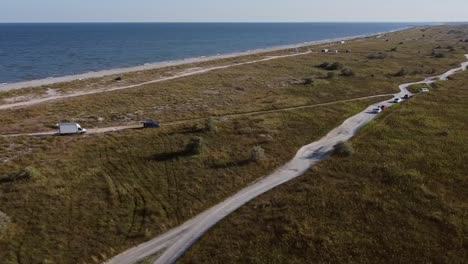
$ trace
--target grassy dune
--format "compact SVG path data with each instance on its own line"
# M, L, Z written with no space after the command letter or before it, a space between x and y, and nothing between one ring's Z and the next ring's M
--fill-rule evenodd
M465 263L467 255L468 207L468 153L468 72L454 76L451 81L438 83L431 94L422 94L394 109L390 110L365 128L352 142L355 152L350 158L344 158L335 156L318 165L314 170L303 177L264 195L240 210L211 231L185 255L181 263L420 263Z

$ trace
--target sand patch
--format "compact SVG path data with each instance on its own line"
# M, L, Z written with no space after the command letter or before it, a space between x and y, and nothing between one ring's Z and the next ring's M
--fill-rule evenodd
M4 213L1 210L0 213L0 237L4 231L6 231L7 228L11 222L10 218Z

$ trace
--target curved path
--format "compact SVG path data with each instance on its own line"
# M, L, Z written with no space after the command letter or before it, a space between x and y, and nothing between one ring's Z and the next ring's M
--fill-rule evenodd
M334 145L341 141L346 141L350 139L365 125L372 121L377 116L371 112L377 106L382 104L388 106L392 104L386 101L368 107L366 110L348 119L338 127L334 129L327 135L318 141L312 143L301 148L293 159L286 164L269 175L255 182L228 199L209 209L181 225L150 241L133 248L113 258L105 263L112 264L119 264L134 263L161 251L165 249L154 264L162 264L173 263L179 258L206 232L221 220L248 202L260 195L305 173L312 166L316 164L331 154ZM400 97L406 94L409 94L408 87L414 84L429 84L439 80L447 80L449 76L457 72L466 70L468 66L468 62L464 62L459 68L453 69L441 75L428 78L420 82L409 83L400 85L400 92L394 96ZM468 55L465 55L467 60L468 60Z

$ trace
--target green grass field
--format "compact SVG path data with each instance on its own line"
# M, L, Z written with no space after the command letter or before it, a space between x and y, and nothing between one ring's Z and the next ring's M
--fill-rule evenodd
M432 93L418 95L413 99L387 112L365 128L352 142L355 152L350 158L334 156L321 163L306 175L261 197L242 208L208 233L186 255L180 263L466 263L468 251L467 242L468 220L468 108L468 72L456 75L449 82L440 82Z
M79 121L86 128L122 125L148 119L163 121L163 128L158 130L129 130L113 133L75 137L0 137L0 263L99 263L108 258L180 224L229 196L288 161L300 147L320 138L347 118L384 97L319 107L227 118L223 115L292 107L395 92L399 83L420 80L454 67L463 60L468 44L458 41L468 35L468 28L459 27L464 33L451 34L449 27L433 27L426 29L418 28L377 38L355 40L339 47L353 52L333 55L312 54L235 67L137 88L56 101L25 108L0 111L0 134L52 130L51 126L61 120ZM320 193L314 193L315 183L288 184L288 194L278 194L278 200L248 206L226 222L239 218L236 226L242 231L242 225L269 212L275 213L267 220L262 219L245 230L251 233L238 235L261 243L263 238L268 240L264 246L253 247L243 244L244 239L235 242L238 248L228 252L231 241L236 241L231 225L221 226L190 253L184 261L199 263L210 262L209 251L230 255L220 261L259 262L263 260L277 262L301 261L310 258L301 254L288 255L294 243L297 252L314 253L309 247L315 222L302 223L293 217L296 206L288 207L287 199L298 199L297 210L304 221L323 221L312 218L321 210L331 218L346 214L355 216L355 207L342 204L344 212L333 207L334 198L346 198L348 203L361 201L359 195L373 175L363 174L361 181L351 182L339 173L341 168L356 164L351 161L360 156L360 172L369 173L365 166L369 162L383 167L377 146L371 132L390 121L400 111L416 112L420 104L443 99L461 108L451 100L463 100L467 95L447 96L443 92L456 82L462 86L464 79L435 85L434 93L419 96L409 103L386 114L363 132L355 141L356 154L349 159L331 159L320 165L314 173L301 179L322 179L321 184L328 184L327 175L337 174L331 184L348 185L343 189L324 188ZM67 91L96 88L112 84L112 77L39 88L0 93L0 100L17 96L33 96L50 88ZM224 64L266 56L257 54L240 58L127 74L123 80L129 83L151 79L168 71ZM354 227L354 233L324 225L317 242L330 250L316 249L330 255L329 262L359 255L350 253L341 259L331 257L334 251L327 239L336 239L325 232L330 229L345 243L359 232L359 226ZM432 132L430 123L422 121L429 116L419 113L409 124L395 123L416 135ZM355 72L355 76L341 76L339 69L333 78L328 77L329 71L316 67L325 61L341 63ZM190 122L176 126L164 126L167 121L216 117L217 132L206 131L203 121ZM252 150L259 146L265 151L266 160L257 163L252 160ZM198 137L203 142L200 154L194 155L187 146ZM459 112L450 107L443 107L433 102L431 111L450 111L455 119ZM457 139L465 134L456 129L445 137L434 136L435 139ZM378 195L397 195L392 193L379 193L375 188L369 190L370 207ZM257 226L275 233L273 239L264 233L256 238ZM367 55L380 52L389 53L384 59L369 59ZM448 189L440 193L429 184L424 188L436 194L450 195ZM383 255L373 254L371 246L361 250L375 259ZM318 194L322 202L305 208L299 206L316 200ZM437 52L446 54L444 58L434 58L431 51L438 46ZM225 228L232 237L215 235ZM385 142L401 146L409 133L399 141ZM396 200L387 207L399 209L400 200ZM419 201L408 199L408 206L420 206ZM220 246L214 251L208 241L218 242ZM403 68L407 74L398 78L394 75ZM388 173L393 173L395 163L389 162ZM406 153L417 145L413 142L407 146ZM369 228L381 228L374 222L369 222ZM408 172L419 177L424 171ZM270 54L285 54L291 51L278 51ZM452 158L440 164L450 166ZM433 242L421 234L424 243ZM449 45L455 47L453 51L442 48ZM456 182L462 188L463 179L459 178ZM313 80L311 84L302 83L308 78ZM291 213L276 213L287 208ZM460 220L454 210L454 221ZM453 165L447 172L456 172ZM371 245L366 236L359 236ZM461 122L466 125L466 120L458 116ZM390 52L396 45L398 51ZM462 144L453 151L464 148Z

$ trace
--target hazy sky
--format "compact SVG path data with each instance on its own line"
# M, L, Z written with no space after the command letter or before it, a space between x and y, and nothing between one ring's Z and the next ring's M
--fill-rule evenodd
M276 22L280 22L363 21L468 21L468 0L324 0L320 1L316 0L0 0L0 22Z

